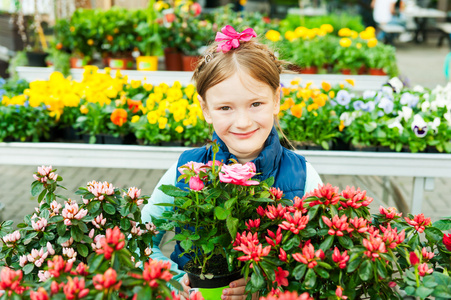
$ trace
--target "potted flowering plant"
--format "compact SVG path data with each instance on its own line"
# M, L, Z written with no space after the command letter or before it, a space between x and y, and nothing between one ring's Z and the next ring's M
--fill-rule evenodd
M180 285L172 278L169 264L149 259L152 237L157 233L152 223L141 223L139 206L147 202L147 196L142 196L139 189L132 187L125 191L114 187L111 183L92 181L77 191L83 202L78 203L72 199L65 199L64 203L59 203L56 191L62 179L51 166L41 166L34 175L35 180L31 186L31 195L36 196L39 204L34 214L25 216L23 223L18 224L16 231L12 227L12 221L5 221L1 223L0 235L3 245L0 252L1 261L0 288L4 293L2 299L50 299L95 299L142 298L149 299L173 297L177 299L167 286L167 281L180 289Z
M179 168L181 175L179 180L184 180L189 186L186 190L172 185L164 185L159 188L166 194L175 198L173 204L163 203L159 205L173 206L174 210L163 212L163 218L152 220L158 228L177 232L173 239L180 243L185 253L192 258L184 267L190 279L191 286L195 288L222 288L213 290L219 292L219 296L210 290L202 290L202 295L208 299L219 299L222 289L232 281L241 277L239 260L236 260L236 253L232 253L232 242L238 233L247 227L246 219L256 214L256 209L261 203L272 202L271 195L273 178L260 182L251 178L255 175L255 165L249 162L244 165L237 163L228 166L214 159L220 146L213 142L213 160L207 164L191 162Z
M263 294L285 290L309 293L315 299L363 299L369 296L373 299L401 299L397 286L408 294L423 299L433 296L442 299L451 297L451 279L448 271L450 267L451 249L450 236L441 231L451 229L451 219L440 220L434 223L422 214L403 216L393 208L380 207L379 212L371 217L368 205L374 200L366 195L366 191L350 187L340 192L338 187L327 184L319 187L302 198L295 198L292 207L276 200L275 204L257 210L260 218L248 220L248 224L255 224L236 236L233 249L239 254L238 259L245 262L242 272L246 276L251 275L245 290L251 293L258 291Z

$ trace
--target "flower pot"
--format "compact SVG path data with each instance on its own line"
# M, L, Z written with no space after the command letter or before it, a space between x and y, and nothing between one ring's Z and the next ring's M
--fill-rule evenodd
M351 75L351 69L342 69L340 70L341 74L346 75Z
M300 73L303 74L317 74L318 70L319 69L315 66L310 66L308 67L303 67L300 69Z
M183 71L182 54L177 49L173 48L165 48L164 51L165 62L165 66L167 71Z
M136 60L137 70L148 71L157 71L158 69L158 56L138 56Z
M359 76L360 75L366 74L367 70L367 69L365 65L362 65L358 70L357 72Z
M380 76L384 76L388 74L384 72L382 68L378 69L372 68L369 69L369 74L371 75Z
M198 56L191 56L183 55L182 58L183 67L183 71L194 71L197 65L197 63L200 57Z
M123 70L132 69L133 67L133 59L131 58L110 58L112 57L108 58L108 67L112 69L119 70Z
M230 274L215 276L211 279L200 279L199 275L187 272L191 287L192 287L193 291L199 291L202 295L205 300L214 300L221 299L221 296L224 289L229 287L230 282L234 281L243 277L240 273L240 270Z
M48 55L48 53L42 52L26 52L26 55L28 60L28 64L29 66L40 67L46 67L47 65L45 60Z
M82 58L75 57L71 57L70 60L70 67L73 68L82 68L88 64L88 62Z

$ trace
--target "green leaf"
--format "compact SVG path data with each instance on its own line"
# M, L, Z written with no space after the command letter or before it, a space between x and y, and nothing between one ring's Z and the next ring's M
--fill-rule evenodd
M78 227L74 226L72 226L71 229L71 235L73 239L77 242L79 242L81 241L83 237L83 233Z
M338 239L339 243L345 248L348 249L350 249L354 246L352 240L349 236L339 236Z
M321 268L316 267L315 270L318 275L323 278L329 278L329 272Z
M44 198L47 192L48 191L44 189L44 190L39 194L38 199L39 204Z
M447 231L451 229L451 220L445 219L447 220L439 220L433 223L433 227L438 228L438 229L443 231Z
M120 222L121 229L124 230L128 230L131 226L130 220L127 218L122 218Z
M426 238L430 241L439 241L443 239L443 233L440 229L433 227L426 227L424 231L426 235Z
M233 240L236 236L237 231L238 227L238 223L239 221L238 219L233 217L230 214L227 218L226 223L228 230Z
M44 187L43 183L39 181L34 181L31 186L31 193L33 197L37 196L39 194L43 191Z
M414 249L418 246L420 242L420 238L418 233L415 233L413 237L409 240L408 244Z
M64 236L65 232L66 232L67 226L62 222L60 223L58 223L56 228L57 230L58 235L60 236Z
M255 288L260 289L264 287L264 278L262 275L259 267L255 267L257 268L254 268L254 272L251 276L251 283Z
M370 260L365 260L359 269L359 274L360 278L364 281L367 281L371 279L372 277L372 265Z
M382 278L386 278L388 277L388 273L386 268L386 264L384 263L379 259L376 260L377 271L378 275L382 277Z
M224 208L227 210L231 209L232 206L237 202L237 198L235 197L228 199L224 204Z
M82 232L87 233L89 230L87 226L84 222L79 222L78 225L79 228Z
M305 264L301 263L294 268L292 272L295 277L296 280L300 280L304 275L307 269L307 266Z
M334 238L335 237L330 235L321 243L320 248L324 252L329 249L330 249L333 244Z
M113 215L116 213L116 209L115 209L114 205L113 205L109 203L105 202L106 203L103 203L102 207L104 211L108 214Z
M169 196L176 197L187 197L189 194L189 192L181 190L180 188L176 187L173 185L161 185L159 188L162 192Z
M305 277L305 284L306 286L311 288L315 285L317 277L316 274L313 269L308 269L307 273Z
M25 275L31 273L33 271L34 267L34 263L27 263L23 268L23 272Z
M87 208L91 215L94 214L100 209L101 203L100 201L95 200L88 203Z
M95 253L94 253L88 258L89 270L90 272L94 273L101 264L104 258L104 256L103 254L99 255Z
M193 242L191 240L187 239L182 241L180 242L182 243L180 243L183 249L187 250L191 249L191 248L193 244Z
M437 286L438 284L439 283L435 282L435 277L433 276L427 276L423 277L423 283L425 287L429 288L433 288Z
M226 210L223 208L219 206L215 207L215 217L220 220L224 220L230 215L230 211Z
M320 205L316 205L312 207L308 210L308 212L309 220L313 220L313 219L316 215L317 214L320 207Z
M430 295L431 295L434 290L435 289L424 287L426 286L421 286L416 289L415 295L421 298L421 299L425 299L426 298Z
M77 252L83 257L87 257L88 253L89 255L88 247L86 245L79 243L81 244L77 244Z

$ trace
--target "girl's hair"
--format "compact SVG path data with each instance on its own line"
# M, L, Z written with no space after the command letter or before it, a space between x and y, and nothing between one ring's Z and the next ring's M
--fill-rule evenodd
M285 72L284 66L285 62L278 60L272 51L265 45L255 42L255 38L247 42L241 42L238 48L229 51L225 53L217 51L218 42L213 43L206 51L204 56L200 58L192 78L195 82L198 94L206 101L206 94L207 90L216 85L229 78L236 73L242 70L251 76L256 80L268 85L272 89L274 96L280 85L280 74ZM292 148L281 128L278 120L276 117L276 126L285 141Z

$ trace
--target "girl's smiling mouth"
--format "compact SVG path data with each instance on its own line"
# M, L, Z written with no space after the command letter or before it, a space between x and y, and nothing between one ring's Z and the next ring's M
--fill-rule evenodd
M243 133L238 133L232 132L233 135L239 138L242 138L243 139L251 137L254 133L256 133L258 129L256 129L254 130L249 132Z

